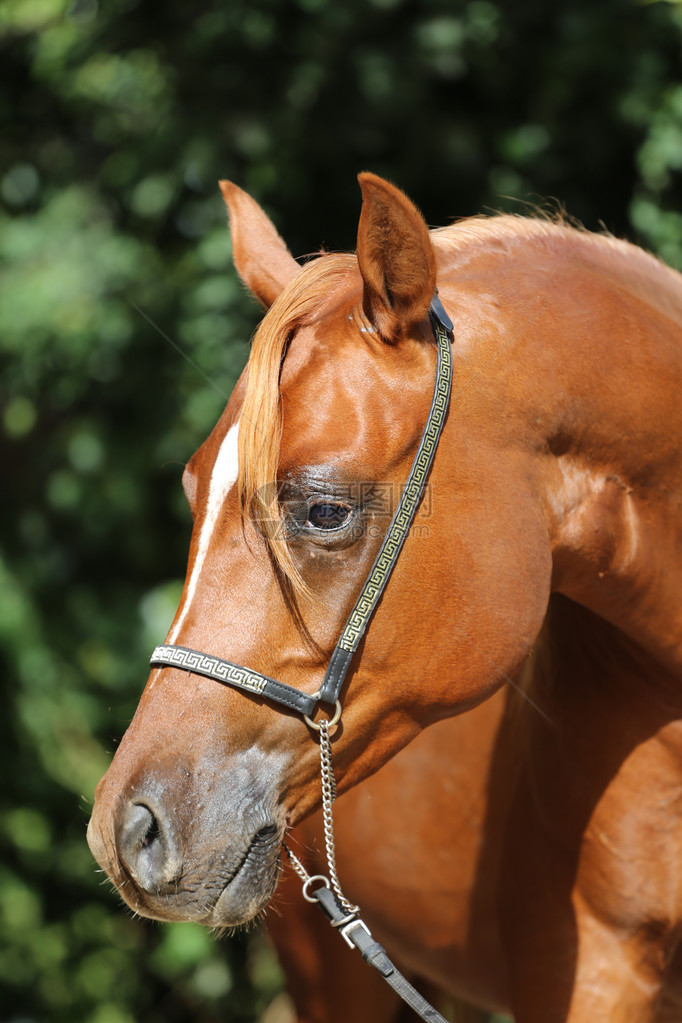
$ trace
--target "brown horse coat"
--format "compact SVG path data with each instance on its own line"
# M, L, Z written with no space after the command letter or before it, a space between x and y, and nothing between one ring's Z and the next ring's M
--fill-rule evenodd
M422 508L343 689L343 726L333 743L341 792L369 779L339 807L340 868L377 932L415 974L483 1005L506 1005L519 1023L680 1020L678 947L682 912L681 578L682 282L679 275L632 245L545 222L506 217L468 221L430 234L408 198L379 178L364 174L357 257L324 256L300 269L259 207L235 186L225 185L238 272L269 310L255 338L249 366L211 436L188 464L184 481L195 519L186 586L168 641L215 653L311 693L319 686L327 658L371 564L425 422L436 358L426 313L435 283L454 323L452 404ZM282 835L319 805L317 747L301 719L214 682L167 668L152 671L137 713L99 789L88 836L94 853L131 906L142 914L224 926L258 914L275 890ZM296 969L314 994L301 998L302 1020L332 1021L340 1003L314 1001L315 949L307 946ZM498 692L526 663L526 701ZM338 511L340 528L320 529L314 508ZM545 622L542 650L530 656Z

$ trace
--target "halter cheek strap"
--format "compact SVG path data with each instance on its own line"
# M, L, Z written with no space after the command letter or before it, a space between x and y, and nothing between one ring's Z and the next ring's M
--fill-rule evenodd
M319 703L333 705L337 702L353 657L389 580L412 524L421 499L447 415L452 381L452 357L449 334L453 329L453 324L444 309L436 292L429 311L437 346L437 362L434 392L422 437L397 507L373 565L334 649L320 689L315 694L308 694L255 671L215 656L184 647L168 644L155 647L150 662L152 666L178 668L269 699L306 717L312 717Z
M431 320L438 347L435 387L424 431L405 486L398 505L371 570L334 650L319 692L321 702L333 704L337 701L353 656L368 626L374 611L387 585L412 524L422 497L448 411L452 377L452 356L448 331L452 331L453 326L436 293L430 307Z

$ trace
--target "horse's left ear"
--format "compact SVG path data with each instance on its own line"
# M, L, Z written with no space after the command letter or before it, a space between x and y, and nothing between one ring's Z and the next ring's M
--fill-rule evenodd
M436 287L436 264L427 226L420 212L404 193L383 179L371 173L362 173L358 177L363 197L363 202L358 229L357 256L364 287L363 302L365 313L383 338L389 342L396 342L417 323L425 318Z
M230 181L223 180L219 183L228 211L232 241L234 264L241 279L267 309L272 304L292 278L302 270L297 263L264 210L244 191Z

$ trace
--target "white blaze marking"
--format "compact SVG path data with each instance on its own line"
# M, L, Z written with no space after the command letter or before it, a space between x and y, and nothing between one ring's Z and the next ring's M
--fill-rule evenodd
M166 640L166 644L174 644L193 600L203 565L210 546L211 540L227 495L236 482L238 475L238 433L239 423L237 420L231 427L224 438L215 461L211 477L206 513L202 524L198 547L190 579L186 588L183 609Z

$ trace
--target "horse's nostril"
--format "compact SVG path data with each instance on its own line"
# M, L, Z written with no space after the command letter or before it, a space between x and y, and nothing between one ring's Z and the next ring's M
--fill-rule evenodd
M145 804L135 803L130 805L124 817L122 832L122 836L126 841L127 846L143 845L148 844L150 838L158 837L159 831L158 821L150 809Z
M119 835L119 841L122 855L127 865L134 867L141 854L160 838L161 831L158 819L148 806L142 803L132 803L127 808L122 820L122 824Z
M252 845L268 845L277 836L278 830L275 824L268 824L259 829L255 834L252 841Z
M154 813L146 803L136 802L128 805L123 815L117 837L120 858L132 877L143 890L153 892L177 880L181 873L182 864L171 829L158 808Z
M145 848L149 847L155 840L160 838L160 828L156 817L149 810L150 818L147 830L142 839L142 847Z

